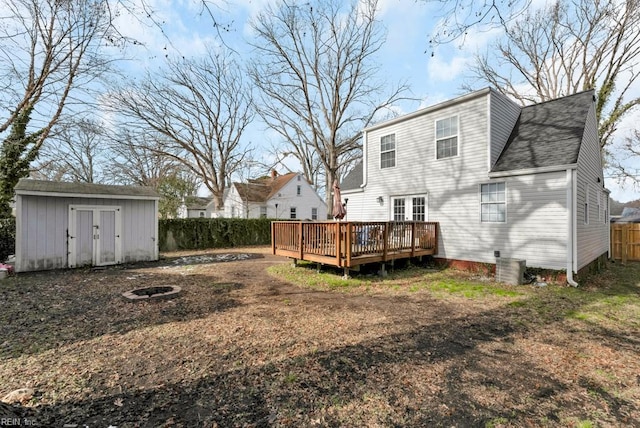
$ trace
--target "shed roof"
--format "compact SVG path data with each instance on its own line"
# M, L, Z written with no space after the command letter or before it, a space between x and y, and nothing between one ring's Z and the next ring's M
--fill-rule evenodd
M22 178L15 187L16 195L23 195L59 196L72 197L100 197L112 199L159 199L160 195L153 189L149 187L135 186L107 185L103 184L83 183L37 180Z
M589 90L583 92L537 104L523 107L519 118L506 145L491 172L498 172L576 164L585 129L588 114L593 102L595 91Z

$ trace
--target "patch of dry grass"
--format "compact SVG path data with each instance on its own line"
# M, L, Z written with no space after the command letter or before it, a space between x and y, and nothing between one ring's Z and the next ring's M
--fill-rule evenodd
M466 273L417 269L397 271L385 279L365 277L337 287L328 273L292 268L263 249L247 249L259 258L232 262L202 261L189 264L162 263L94 271L73 271L20 275L0 284L0 298L9 303L0 314L0 394L26 386L38 391L35 397L14 411L46 427L67 424L126 427L301 426L629 426L640 424L640 344L637 334L640 303L640 265L613 266L607 272L584 283L580 290L558 287L504 287ZM184 293L176 299L150 303L127 303L119 294L134 287L179 284Z

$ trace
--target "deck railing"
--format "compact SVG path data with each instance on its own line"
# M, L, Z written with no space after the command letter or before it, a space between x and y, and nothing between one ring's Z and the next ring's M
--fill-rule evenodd
M428 254L435 254L437 249L437 223L433 222L333 222L277 221L272 223L272 253L304 260L308 260L348 267L369 262L390 260L403 257L411 257Z

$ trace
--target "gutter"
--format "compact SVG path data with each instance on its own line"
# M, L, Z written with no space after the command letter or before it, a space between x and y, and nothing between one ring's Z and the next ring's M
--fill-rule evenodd
M577 183L575 170L569 168L566 170L567 190L567 233L567 260L566 275L568 284L574 287L578 287L580 285L573 279L574 265L576 261L577 247L577 197Z

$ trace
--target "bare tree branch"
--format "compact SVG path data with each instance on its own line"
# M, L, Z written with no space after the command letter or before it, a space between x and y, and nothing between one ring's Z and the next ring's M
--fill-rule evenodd
M200 178L215 198L218 207L222 207L224 192L229 178L241 165L248 154L248 149L241 144L241 137L253 117L253 100L250 92L242 78L239 65L228 52L217 53L211 49L203 60L172 60L169 64L169 70L156 76L148 76L142 83L111 94L114 112L120 114L127 120L127 124L139 133L162 136L166 144L164 148L148 147L153 151L181 163Z
M471 73L477 80L488 83L507 95L519 100L524 104L543 101L590 89L597 88L596 112L603 155L607 155L614 138L614 134L621 119L640 104L640 97L632 93L631 88L640 75L638 64L640 56L640 5L638 1L575 0L571 1L560 1L547 8L526 14L520 19L508 26L504 40L498 42L490 52L477 58ZM608 158L613 166L616 162Z
M407 88L403 83L386 95L382 95L385 83L376 79L377 68L375 56L384 42L384 36L376 19L377 1L354 1L347 8L339 1L305 3L287 0L276 6L268 6L251 25L257 39L254 45L256 50L255 59L250 68L250 74L261 93L259 113L268 126L281 137L286 147L283 152L294 156L301 162L307 181L318 184L320 175L324 181L321 189L330 189L332 183L344 169L361 151L360 130L372 121L379 111L401 99ZM327 205L331 211L332 199L326 191ZM321 171L314 166L319 162L322 166Z

